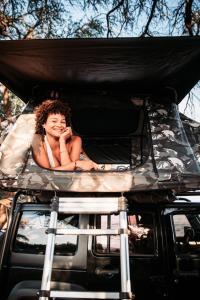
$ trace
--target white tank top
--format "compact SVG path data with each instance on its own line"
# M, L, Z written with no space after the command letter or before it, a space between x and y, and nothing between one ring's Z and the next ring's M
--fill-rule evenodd
M44 141L46 146L47 152L47 154L49 161L51 167L55 167L55 164L53 156L52 150L47 139L46 134L44 137Z

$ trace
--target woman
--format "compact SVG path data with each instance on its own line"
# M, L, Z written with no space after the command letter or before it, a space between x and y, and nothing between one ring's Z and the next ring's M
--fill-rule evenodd
M35 110L36 118L36 136L33 143L33 151L34 157L37 163L42 167L55 170L61 170L72 171L78 169L88 171L94 169L98 169L98 165L89 159L85 160L80 160L80 157L83 151L82 148L82 141L80 137L72 134L71 126L69 126L70 114L70 109L68 105L58 100L46 100L39 105Z
M11 200L6 198L7 199L1 199L0 202L0 231L1 233L5 231L7 229L9 213L10 213L11 204Z

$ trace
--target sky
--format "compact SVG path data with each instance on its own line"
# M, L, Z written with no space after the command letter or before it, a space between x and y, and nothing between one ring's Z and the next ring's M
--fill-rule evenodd
M191 91L193 93L193 97L192 101L188 101L188 95L183 99L179 105L179 111L184 114L188 117L198 122L200 122L200 87L195 86ZM188 102L188 106L187 103L187 101Z

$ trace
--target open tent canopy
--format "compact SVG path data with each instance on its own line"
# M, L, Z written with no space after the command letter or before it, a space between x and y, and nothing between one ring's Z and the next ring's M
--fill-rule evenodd
M8 87L18 96L27 103L33 95L35 88L46 85L46 86L55 85L71 89L79 87L81 89L116 89L120 89L124 91L129 89L133 93L155 93L156 91L168 88L174 90L175 102L180 102L183 98L199 80L200 60L200 37L166 37L164 38L132 38L98 39L68 39L32 40L0 41L0 81Z
M129 192L160 189L182 191L200 188L200 124L187 119L181 120L178 110L177 105L200 79L200 37L172 37L166 38L74 39L38 40L0 41L0 81L27 103L25 110L17 120L15 125L2 144L0 151L0 187L10 189L43 190L73 192ZM84 146L89 157L101 164L107 165L104 171L86 172L77 171L73 172L49 170L42 168L36 164L32 155L31 146L34 139L35 127L35 117L33 113L33 108L44 99L50 96L52 90L58 90L63 100L69 102L72 109L72 127L82 137Z

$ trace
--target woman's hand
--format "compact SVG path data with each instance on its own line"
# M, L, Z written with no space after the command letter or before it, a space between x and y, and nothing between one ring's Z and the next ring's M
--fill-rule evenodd
M72 133L71 127L66 127L63 132L60 136L60 141L65 141L66 142L70 137L71 139Z
M87 171L94 170L98 170L98 164L97 164L94 162L90 160L79 160L77 161L76 162L76 166L79 170L79 168L82 170Z

